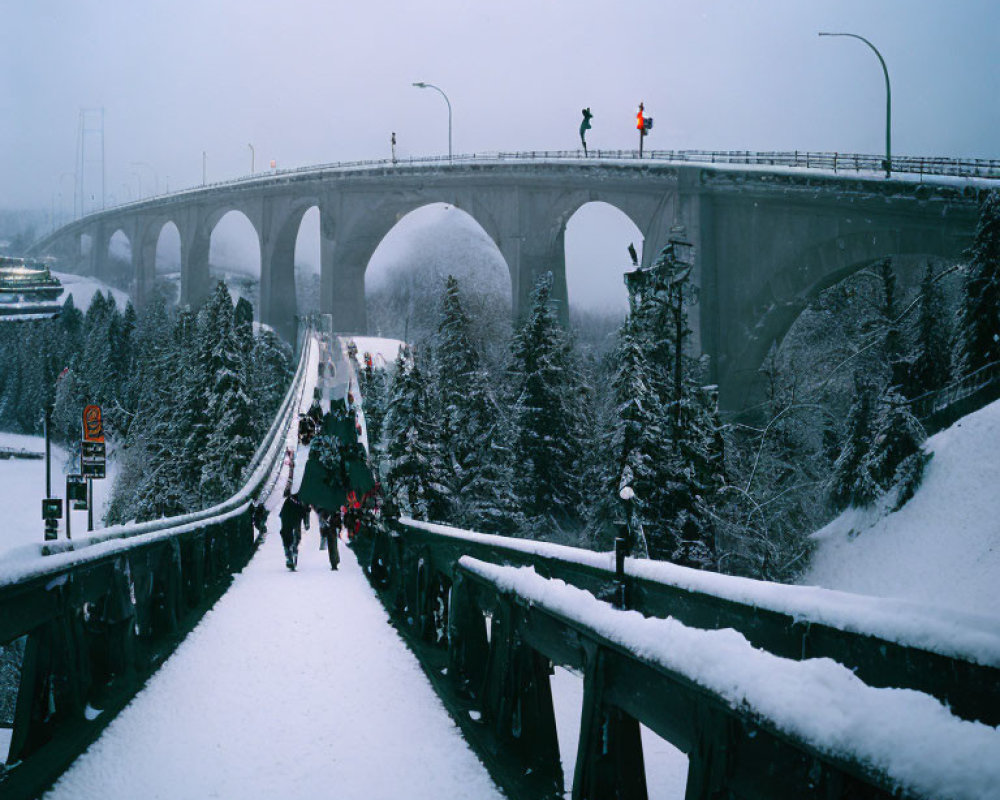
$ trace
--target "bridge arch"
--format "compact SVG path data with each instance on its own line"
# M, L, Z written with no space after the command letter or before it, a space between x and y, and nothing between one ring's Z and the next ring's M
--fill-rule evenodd
M466 303L480 307L480 317L495 309L497 298L510 304L513 294L513 276L510 266L486 227L470 211L451 203L433 202L420 204L411 210L396 213L368 259L364 274L366 295L379 297L381 303L371 322L384 334L403 337L409 321L410 330L436 327L439 303L447 275L458 278ZM502 311L503 324L508 325L509 314Z
M627 308L627 294L622 274L631 267L627 247L633 243L642 264L644 237L642 231L632 216L617 206L604 200L591 200L579 205L565 223L565 257L568 301L572 310L612 311L624 313Z
M748 305L739 313L740 321L722 340L730 342L731 349L725 355L724 383L730 396L742 396L744 406L749 392L757 392L758 372L773 344L779 345L807 306L825 290L881 260L898 256L920 256L948 260L960 258L966 241L937 229L907 228L881 228L832 237L803 248L779 264ZM906 269L918 261L911 259L903 263Z

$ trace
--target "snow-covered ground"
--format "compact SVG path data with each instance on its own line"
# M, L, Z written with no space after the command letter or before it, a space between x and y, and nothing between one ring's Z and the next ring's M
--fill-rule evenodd
M814 535L818 543L810 568L800 582L864 594L898 598L996 617L996 631L1000 631L1000 417L1000 400L966 417L929 439L926 446L934 455L928 465L924 480L914 497L900 511L888 514L882 506L867 510L850 509Z
M41 501L45 493L45 459L31 460L12 458L0 461L0 505L3 523L0 527L0 562L4 559L6 552L22 545L38 544L43 541L43 523L41 517ZM93 481L95 505L94 521L95 527L101 527L103 512L107 504L116 469L113 459L108 460L108 479ZM61 447L52 446L52 495L64 499L65 491L65 474L70 471L66 467L69 456ZM44 453L44 437L0 433L0 446ZM86 531L87 512L73 512L71 523L72 531L81 534ZM59 537L65 536L65 519L59 524ZM74 457L72 471L76 471L77 462Z
M95 293L100 292L104 293L111 292L119 309L124 309L129 299L127 293L103 283L92 277L54 271L51 273L63 283L64 290L58 299L60 303L64 302L69 295L73 295L75 307L83 311L87 310Z
M375 366L382 367L391 365L396 359L399 349L404 343L397 339L367 336L346 336L341 338L346 342L353 341L358 348L358 362L364 366L364 357L366 353L371 354Z

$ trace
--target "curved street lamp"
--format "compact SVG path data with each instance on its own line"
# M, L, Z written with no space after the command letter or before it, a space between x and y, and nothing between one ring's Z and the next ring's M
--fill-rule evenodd
M851 33L841 33L819 32L818 36L834 36L855 38L865 43L875 53L879 60L884 74L886 89L886 155L885 160L886 178L890 178L891 172L891 92L889 75L885 61L878 49L867 39L859 35Z
M448 109L448 123L449 127L448 138L448 152L449 162L452 158L452 110L450 102L447 96L443 90L436 86L425 82L416 82L411 85L418 88L430 88L439 92L446 101Z

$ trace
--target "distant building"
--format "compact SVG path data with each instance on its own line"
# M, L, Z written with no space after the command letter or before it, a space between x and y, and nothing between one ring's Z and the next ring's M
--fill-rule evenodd
M64 290L60 281L52 275L48 265L43 262L0 255L0 321L17 321L41 318L50 318L58 315L62 306L57 300Z

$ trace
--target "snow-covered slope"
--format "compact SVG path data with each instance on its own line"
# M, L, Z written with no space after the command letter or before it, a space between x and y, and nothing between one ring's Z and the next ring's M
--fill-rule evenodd
M104 293L111 292L119 309L124 309L128 299L127 293L103 283L92 277L54 271L53 275L60 280L64 287L64 291L57 300L64 303L68 295L73 294L75 307L83 311L87 310L95 293L100 292Z
M899 512L889 513L882 506L867 510L850 509L814 535L818 545L810 568L800 582L858 593L899 598L1000 617L1000 400L956 422L952 427L930 438L925 446L933 453L921 488Z

